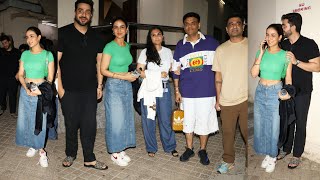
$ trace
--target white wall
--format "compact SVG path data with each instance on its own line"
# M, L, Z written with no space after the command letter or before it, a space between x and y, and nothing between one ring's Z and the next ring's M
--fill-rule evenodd
M23 17L11 18L12 14L21 12L21 10L20 9L12 8L8 8L7 10L0 12L0 32L4 32L4 33L12 36L14 41L15 47L18 48L20 44L26 43L25 38L24 40L25 33L28 27L33 26L38 27L38 20L34 18L28 17Z
M159 1L155 0L139 0L138 3L138 23L149 24L153 24L171 26L176 26L183 27L182 18L184 13L183 8L184 0L174 0L176 1L166 0ZM176 44L178 40L184 35L181 33L164 32L166 44ZM148 31L144 30L138 30L138 42L145 43L147 34Z
M307 37L314 39L319 47L320 43L320 30L319 32L320 24L316 22L318 22L318 17L320 17L320 0L310 0L306 1L296 0L282 0L280 1L270 0L266 4L264 0L249 0L248 3L249 9L248 7L249 25L249 52L250 62L252 66L255 52L258 48L259 41L263 36L263 29L265 29L267 25L274 22L281 23L281 15L291 12L295 9L299 8L299 4L304 2L306 7L312 6L310 10L298 12L303 16L303 22L301 34ZM307 125L307 139L305 149L305 153L302 155L314 161L320 162L320 130L319 132L320 123L319 119L320 115L319 107L320 107L320 73L313 73L313 85L314 89L312 94L312 98L310 107ZM251 101L254 94L254 90L256 85L256 81L249 81L250 87L250 91Z
M250 73L250 70L255 58L255 55L259 47L260 42L264 39L267 26L272 23L279 22L279 18L276 15L276 0L270 0L266 4L264 0L248 0L248 27L249 53L248 51L249 60L248 67ZM254 97L255 89L259 80L258 78L254 79L253 79L250 74L249 79L249 102L253 102Z
M58 28L66 25L72 23L75 15L74 10L74 2L76 1L66 0L58 0ZM93 0L94 4L94 12L92 21L91 25L94 26L94 25L98 25L99 15L99 0Z
M191 11L195 12L199 14L201 18L201 31L206 34L207 32L208 5L207 0L160 0L162 1L154 0L138 0L138 23L149 24L163 25L170 26L183 27L182 19L184 14ZM164 32L166 44L170 45L174 45L183 37L183 33ZM145 43L148 30L139 30L137 34L138 34L137 41L140 43Z
M206 0L184 0L184 4L183 15L179 18L181 19L185 13L191 12L195 12L199 14L200 16L201 31L205 34L207 34L207 30L208 8L208 1ZM179 20L181 21L183 20Z

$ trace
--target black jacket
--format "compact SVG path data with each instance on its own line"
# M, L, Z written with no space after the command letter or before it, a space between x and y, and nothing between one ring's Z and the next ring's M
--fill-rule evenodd
M52 85L47 82L41 83L38 87L41 92L41 95L38 95L37 109L36 114L36 118L35 129L34 134L37 135L42 131L43 115L45 113L47 113L47 126L48 128L53 126L53 124L56 113L54 106L54 103L53 98L54 94L53 90Z
M288 92L291 97L290 99L286 100L280 100L279 108L280 122L280 131L278 144L278 148L281 148L286 141L288 133L288 126L296 119L295 112L295 108L294 97L296 93L295 87L291 85L284 85L282 89L284 89Z

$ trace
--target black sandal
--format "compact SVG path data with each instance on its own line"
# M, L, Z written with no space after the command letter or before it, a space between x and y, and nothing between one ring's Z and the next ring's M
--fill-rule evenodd
M301 162L301 158L296 157L292 157L289 162L288 164L288 168L290 169L294 169L298 167ZM292 165L294 166L290 166L290 164Z
M148 156L151 157L155 157L155 153L153 152L148 152Z
M278 154L277 159L278 160L280 160L284 158L291 153L282 151Z
M179 154L176 150L172 150L174 151L171 151L172 156L174 157L178 157L179 155Z
M63 167L70 167L73 163L76 158L71 156L67 156L63 161L62 163ZM66 166L65 163L68 163Z
M108 167L105 163L98 161L97 160L95 165L88 165L84 164L85 167L92 168L99 170L104 170L108 169Z

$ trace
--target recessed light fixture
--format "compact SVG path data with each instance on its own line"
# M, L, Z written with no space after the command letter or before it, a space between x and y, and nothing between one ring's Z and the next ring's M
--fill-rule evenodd
M50 21L46 20L42 20L41 23L41 24L51 26L53 27L57 27L57 24L53 23Z

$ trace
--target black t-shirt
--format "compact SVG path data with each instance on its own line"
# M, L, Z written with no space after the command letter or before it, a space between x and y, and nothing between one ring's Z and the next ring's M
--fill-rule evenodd
M86 33L84 35L76 29L73 23L58 29L58 51L63 53L60 61L61 75L63 86L66 91L80 92L84 92L93 90L97 88L97 82L96 59L98 53L102 53L103 47L103 41L99 37L95 30L89 27Z
M19 50L13 47L11 51L6 51L5 49L1 48L0 51L0 77L9 78L7 77L14 78L19 68L19 61L21 54Z
M299 60L303 62L309 62L309 60L314 58L319 57L319 51L318 46L315 42L314 40L305 37L300 35L299 39L293 44L292 45L288 39L284 41L283 41L281 45L283 49L287 51L291 51L295 56L297 60ZM312 72L309 72L302 69L294 65L293 64L292 71L292 85L296 88L297 94L298 95L306 94L310 94L311 93L313 89L312 78Z

